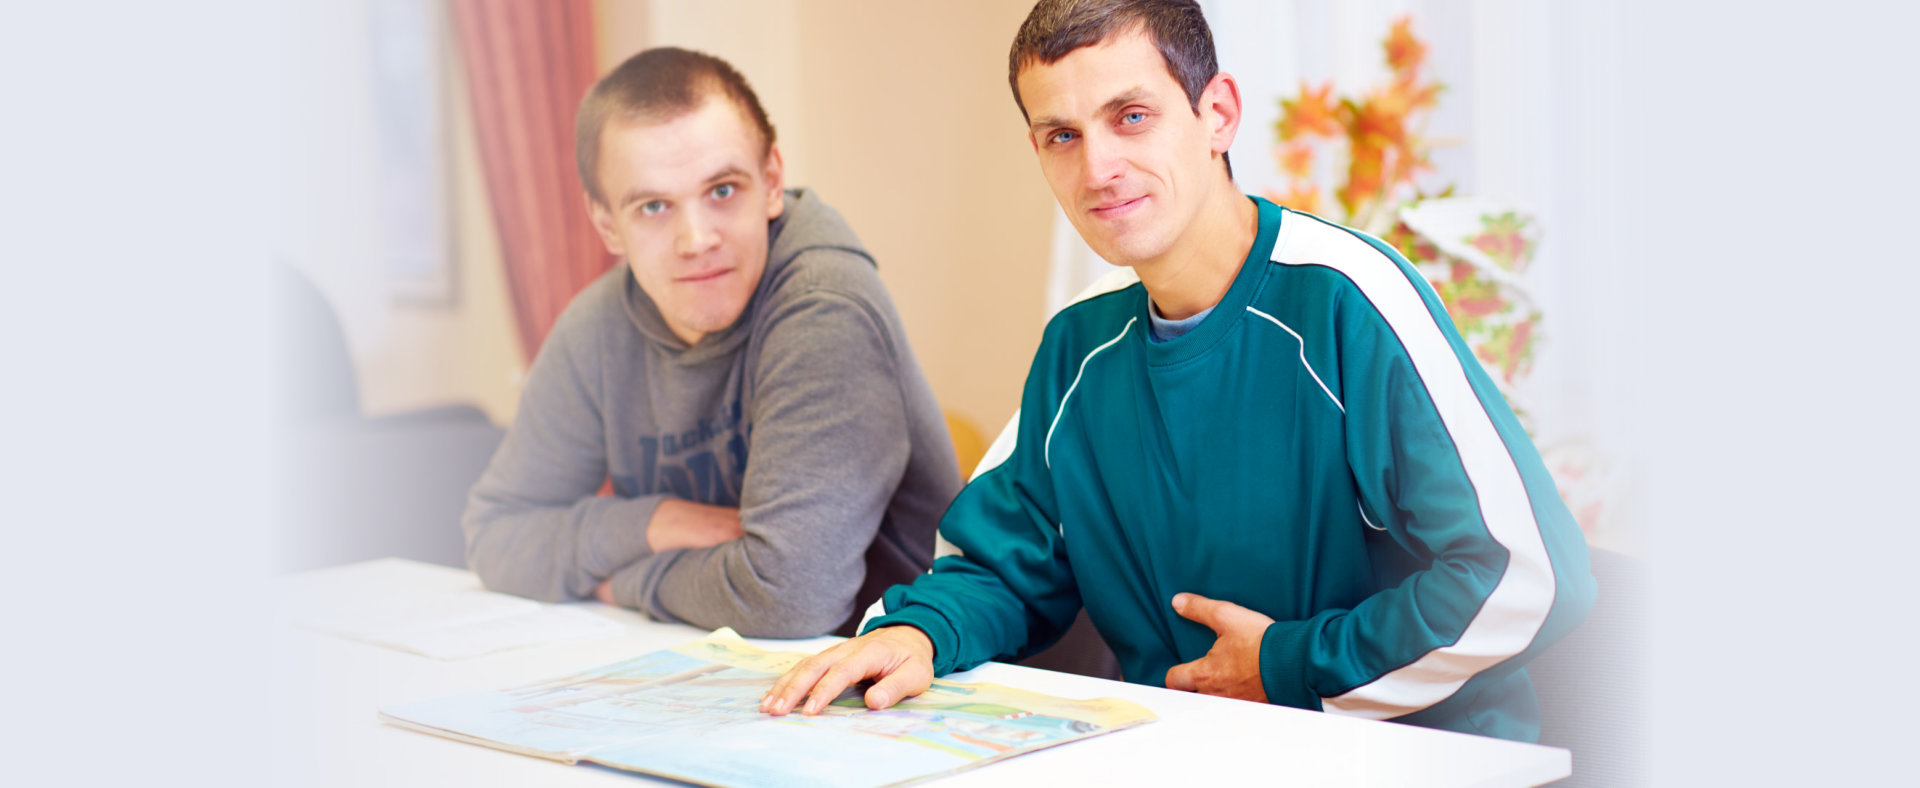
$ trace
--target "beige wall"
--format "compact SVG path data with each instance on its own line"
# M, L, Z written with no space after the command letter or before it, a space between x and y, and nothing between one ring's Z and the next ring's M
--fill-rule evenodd
M809 3L823 10L802 18L804 83L815 125L812 182L841 209L874 251L924 369L945 406L965 414L991 436L1017 407L1020 387L1040 337L1053 200L1040 175L1005 82L1005 53L1030 1L938 4L853 2Z
M963 3L905 3L870 0L715 0L699 3L634 4L601 0L601 61L607 68L648 45L675 45L706 51L731 61L751 81L776 125L794 183L813 187L842 212L875 254L922 366L945 407L965 415L991 437L1016 408L1020 386L1041 330L1052 201L1029 150L1005 81L1005 52L1031 0L991 0Z

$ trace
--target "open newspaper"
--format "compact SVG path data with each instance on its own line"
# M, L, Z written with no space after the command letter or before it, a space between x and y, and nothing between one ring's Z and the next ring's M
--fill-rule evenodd
M400 726L486 746L573 764L583 761L700 784L719 786L875 786L917 782L1049 747L1154 721L1157 717L1138 704L1111 698L1072 700L986 683L935 682L927 692L882 711L868 711L856 690L848 690L820 715L767 716L758 711L759 701L777 677L808 654L759 650L724 628L700 640L592 670L511 689L468 694L381 709L381 719Z

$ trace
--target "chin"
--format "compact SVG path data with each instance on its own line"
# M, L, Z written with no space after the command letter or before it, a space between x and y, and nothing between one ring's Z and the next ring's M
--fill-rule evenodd
M713 333L725 330L733 325L744 312L744 307L726 312L707 312L686 322L703 333Z
M1113 233L1114 228L1099 228L1110 231L1095 236L1082 232L1082 238L1097 255L1114 264L1130 266L1155 258L1165 253L1170 246L1161 236L1150 228L1135 226Z
M1147 243L1122 243L1111 243L1095 248L1096 253L1111 264L1130 267L1155 259L1166 251L1164 246Z

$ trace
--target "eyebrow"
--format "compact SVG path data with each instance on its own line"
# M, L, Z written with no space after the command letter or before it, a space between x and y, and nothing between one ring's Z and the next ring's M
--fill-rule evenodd
M729 165L701 181L705 185L732 178L750 178L751 174L745 169L736 165ZM640 190L634 190L626 193L618 203L618 208L623 209L637 202L650 201L667 195L656 191Z
M1097 114L1102 115L1109 115L1128 105L1136 103L1148 96L1148 92L1144 86L1136 86L1111 99L1102 106ZM1034 120L1029 127L1030 134L1044 128L1073 125L1066 119L1054 116L1046 116Z

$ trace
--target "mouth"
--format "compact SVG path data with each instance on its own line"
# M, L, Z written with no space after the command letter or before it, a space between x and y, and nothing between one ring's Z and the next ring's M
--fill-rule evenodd
M1142 196L1123 200L1108 201L1095 206L1088 211L1096 219L1107 220L1119 218L1132 212L1144 203L1146 196Z
M694 284L715 280L731 272L732 268L721 267L676 278L676 282Z

